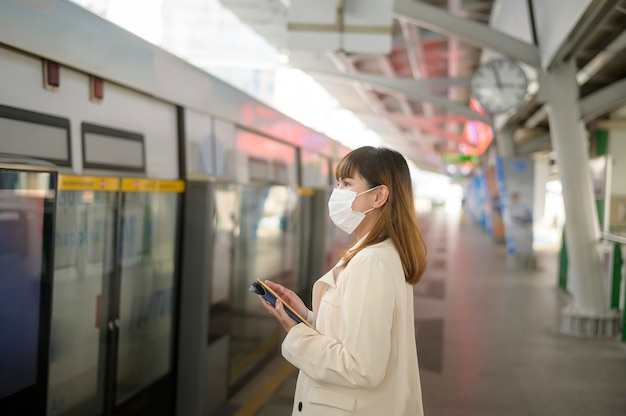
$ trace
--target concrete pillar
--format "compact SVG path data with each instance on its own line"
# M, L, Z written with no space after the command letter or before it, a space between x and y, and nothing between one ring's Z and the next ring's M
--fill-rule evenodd
M566 308L569 313L578 316L595 317L607 315L608 307L603 287L601 262L598 249L599 243L599 232L594 197L588 170L589 162L586 136L580 120L579 97L579 89L575 79L576 69L572 61L556 67L546 75L546 82L542 87L547 91L550 131L553 148L556 152L559 174L562 185L566 220L565 228L567 251L569 262L569 274L568 281L573 293L573 303Z
M547 225L545 217L546 191L546 185L549 179L550 164L549 166L550 159L546 154L535 158L534 169L535 167L534 178L534 187L533 206L534 226L537 228L543 228Z
M514 144L514 138L513 134L514 132L513 128L505 127L496 132L495 136L499 157L513 157L515 153Z

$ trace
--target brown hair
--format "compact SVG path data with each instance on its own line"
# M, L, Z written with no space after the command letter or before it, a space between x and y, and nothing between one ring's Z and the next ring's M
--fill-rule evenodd
M388 199L381 208L381 215L365 239L355 250L347 252L343 257L344 264L348 264L351 259L362 249L390 238L399 253L404 271L406 281L413 285L419 281L426 268L426 247L420 232L414 207L413 191L409 169L405 159L399 152L388 148L366 146L354 150L340 160L335 173L337 180L348 177L354 177L355 172L366 180L370 188L385 184L389 191Z

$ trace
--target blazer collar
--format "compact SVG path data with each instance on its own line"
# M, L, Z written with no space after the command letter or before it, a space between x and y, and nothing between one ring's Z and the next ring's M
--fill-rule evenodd
M341 258L334 267L321 277L318 281L326 284L333 288L336 288L336 284L338 276L345 266L343 265L343 261ZM358 247L364 240L367 237L367 233L355 243L348 251L351 251Z

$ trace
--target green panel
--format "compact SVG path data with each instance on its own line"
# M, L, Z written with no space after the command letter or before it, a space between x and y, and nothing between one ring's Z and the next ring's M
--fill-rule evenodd
M446 162L455 163L467 162L478 163L480 160L480 156L462 154L450 153L442 154L442 160Z
M620 294L621 280L622 280L621 271L623 261L621 247L620 243L615 243L614 247L613 266L612 278L611 297L611 309L619 309Z
M565 234L565 230L563 230L562 238L562 242L560 251L559 262L559 271L558 282L559 286L562 290L567 291L567 280L568 260L566 247Z

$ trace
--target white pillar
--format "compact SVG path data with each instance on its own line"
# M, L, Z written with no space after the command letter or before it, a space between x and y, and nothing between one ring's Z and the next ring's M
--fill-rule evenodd
M543 228L547 225L545 218L546 190L546 185L549 179L549 171L550 169L548 156L535 157L534 170L535 168L534 177L534 185L533 210L534 226L538 228Z
M498 153L500 157L513 157L515 153L514 145L513 128L503 128L496 132L496 140Z
M547 74L544 87L547 91L551 140L556 153L560 179L562 184L566 222L566 241L568 257L568 281L573 293L573 303L568 307L569 311L580 316L596 317L606 315L608 308L603 287L601 262L598 250L599 236L596 208L588 168L589 164L587 142L580 119L579 98L579 89L575 79L576 69L573 62L567 62L555 68Z

